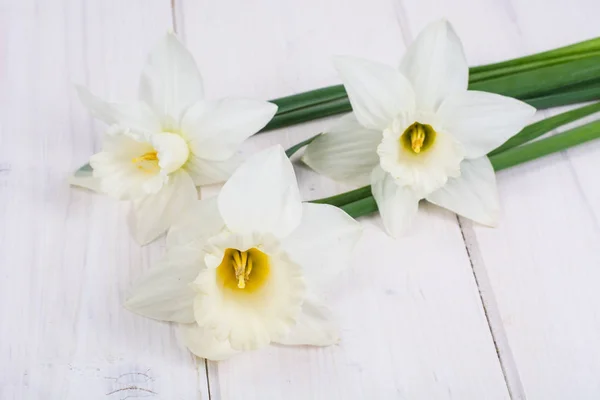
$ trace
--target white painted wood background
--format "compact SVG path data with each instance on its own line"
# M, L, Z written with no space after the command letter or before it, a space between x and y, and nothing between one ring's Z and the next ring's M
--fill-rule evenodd
M429 21L447 16L462 37L470 65L492 62L552 48L600 35L599 0L0 0L0 400L191 399L293 400L316 399L540 399L600 399L600 183L600 141L501 172L498 177L503 207L501 227L489 230L430 205L413 234L395 242L384 235L378 216L360 219L366 228L350 269L327 295L343 326L342 343L326 349L273 347L217 363L194 358L178 343L175 328L125 312L121 304L132 281L162 255L163 240L141 249L129 236L125 223L126 204L67 186L66 177L100 147L101 128L78 102L72 84L81 82L106 99L133 99L146 53L166 30L173 28L194 53L205 79L208 97L247 96L269 99L339 82L329 60L333 54L351 54L396 64L407 45ZM244 149L247 154L276 142L288 146L322 130L329 122L324 120L253 137ZM307 199L336 193L343 188L298 165L299 184Z

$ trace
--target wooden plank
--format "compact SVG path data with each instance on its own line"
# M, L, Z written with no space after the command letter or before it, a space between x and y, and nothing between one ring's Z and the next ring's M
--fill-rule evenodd
M342 325L342 343L325 349L272 347L223 362L208 364L212 399L393 399L505 399L509 397L456 218L450 213L427 206L417 231L403 240L394 241L385 236L378 217L363 219L365 234L359 245L351 268L331 289L327 296ZM407 40L400 3L381 0L368 2L353 0L286 2L271 0L248 2L233 0L214 2L206 0L183 0L177 2L177 25L187 44L200 61L209 96L244 96L272 98L339 82L331 65L331 55L352 54L395 64L400 58ZM325 128L330 121L320 121L261 135L252 139L245 149L247 153L276 142L288 146ZM308 199L338 192L342 188L298 165L297 171L303 193Z
M597 339L600 328L599 297L596 283L600 277L600 255L597 250L600 239L600 192L595 171L599 168L600 142L592 143L503 172L499 177L504 213L501 227L493 231L470 225L465 235L476 241L481 255L481 267L495 296L495 300L524 390L527 399L597 399L600 395L600 346ZM599 27L583 23L600 10L600 4L594 1L580 0L568 3L536 0L525 2L514 2L512 10L520 45L528 53L548 49L597 36L600 32ZM558 26L552 22L561 21Z
M68 187L67 176L98 149L103 127L92 122L90 115L79 103L72 84L81 82L103 97L118 99L134 98L139 73L150 46L171 27L171 8L169 0L145 0L84 2L64 0L1 0L0 57L0 252L0 399L115 399L134 398L179 399L208 398L204 362L195 360L177 341L173 327L133 315L121 307L130 283L162 255L162 242L142 249L130 238L125 221L126 205L105 197Z
M461 219L462 227L508 379L513 398L542 399L597 399L600 395L600 384L597 378L600 368L600 346L595 339L600 331L599 300L595 283L599 278L600 257L598 253L600 197L597 181L599 142L591 144L502 172L498 176L503 212L500 228L488 229ZM448 4L435 1L422 2L407 14L411 21L422 16L421 7L433 9L453 22L464 39L470 62L476 64L499 60L554 48L600 35L597 25L581 23L600 10L599 2L582 0L569 3L537 0L522 2L465 0ZM557 113L553 111L541 113L540 117ZM473 48L482 48L483 53L475 52Z

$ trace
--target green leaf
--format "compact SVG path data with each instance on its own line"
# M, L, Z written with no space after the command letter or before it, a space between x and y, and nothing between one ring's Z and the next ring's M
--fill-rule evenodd
M322 134L318 134L314 136L291 147L285 151L286 154L288 158L291 158L297 151L311 143L314 140Z
M582 60L575 61L576 64L566 63L548 68L520 73L474 84L469 89L498 93L521 99L539 109L561 106L600 99L600 69L600 56ZM352 111L351 105L347 97L343 97L328 102L311 105L279 115L278 113L261 132L293 125L329 116ZM586 82L585 78L590 78Z
M537 68L543 65L547 66L586 57L592 54L600 52L600 38L592 39L555 49L523 57L492 64L474 67L469 70L472 77L472 81L475 81L508 74Z
M577 120L600 111L600 102L579 108L567 111L552 117L550 117L525 127L525 128L502 145L488 154L490 156L496 155L514 147L516 147L539 137L561 126Z
M364 198L371 196L371 186L365 186L360 188L347 192L337 195L321 199L310 201L312 203L324 204L328 204L336 206L342 206L346 204L351 203Z
M341 98L348 97L343 85L336 85L305 92L272 100L270 101L278 106L277 115L281 115L294 110L322 103L324 103Z
M581 84L563 88L551 94L540 96L524 100L529 104L538 109L545 109L555 107L568 105L596 100L600 99L600 81L593 81Z
M564 47L503 62L470 68L470 89L481 90L509 95L528 102L537 108L545 108L585 101L600 99L600 86L591 89L588 84L593 80L597 80L600 65L597 61L600 57L600 37ZM337 85L271 100L280 107L275 117L262 131L266 131L350 111L351 107L343 85ZM572 86L583 81L586 85L578 88L565 86Z
M93 169L89 163L87 163L75 171L74 176L78 177L91 176L93 172Z
M353 218L357 218L363 216L376 212L378 209L375 199L371 196L364 198L359 200L345 205L340 208Z
M600 137L600 121L595 121L584 125L580 126L556 135L537 141L518 147L516 147L490 157L490 161L496 171L504 169L542 157L549 154L555 153Z
M495 93L517 98L524 99L533 98L551 94L555 91L567 86L579 84L590 81L597 80L600 75L600 56L592 56L572 61L508 75L473 83L469 87L470 90L477 90Z
M262 132L283 127L289 126L316 119L351 111L349 99L345 95L342 98L327 102L316 104L279 115L278 113L261 131Z

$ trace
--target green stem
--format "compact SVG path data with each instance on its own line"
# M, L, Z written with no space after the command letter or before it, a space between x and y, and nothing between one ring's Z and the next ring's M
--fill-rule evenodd
M600 56L591 56L585 58L572 61L508 75L486 80L469 85L469 89L495 93L522 99L528 99L551 94L556 90L569 86L597 80L600 75Z
M502 145L488 154L488 156L494 156L512 148L516 147L533 140L561 126L595 113L600 112L600 102L564 112L555 116L550 117L527 126L517 134Z
M549 108L600 99L600 56L596 56L585 59L531 71L523 72L488 80L470 85L470 89L502 94L518 98L539 109ZM325 102L317 103L276 115L271 121L261 132L284 127L325 117L352 111L351 105L344 91L341 97Z
M317 104L303 108L298 109L290 112L275 116L260 132L263 132L275 129L293 125L313 120L350 111L351 109L350 102L346 96L339 99Z
M591 81L582 84L564 88L552 94L544 95L529 99L523 100L537 109L545 109L549 108L569 105L584 102L592 101L600 99L600 81Z
M490 160L495 170L498 171L523 163L575 146L600 137L600 121L596 121L580 126L556 135L537 141L518 147L516 147L490 157Z
M291 111L313 105L327 102L341 98L346 97L347 95L343 85L335 85L293 95L272 100L270 101L278 106L277 116L281 115Z
M525 100L529 99L536 108L544 108L555 106L557 101L573 103L586 94L587 100L600 98L597 92L574 93L571 101L567 98L557 99L552 96L557 88L587 81L584 77L585 71L590 72L586 60L600 57L600 37L560 48L507 61L470 68L470 89L481 90L505 94ZM344 112L351 110L346 91L341 84L271 100L280 107L275 117L261 132ZM502 88L502 84L511 86Z
M524 65L530 65L542 61L549 61L566 58L570 56L592 53L600 50L600 38L594 38L566 46L535 54L518 58L481 66L473 67L470 72L478 74L484 72L503 70Z
M319 136L322 134L318 134L293 146L286 150L285 152L288 158L292 157L297 151L311 143L314 140Z
M516 73L534 70L538 68L561 64L567 62L582 59L587 57L600 55L600 50L592 52L568 55L568 56L559 57L549 60L544 60L536 61L520 65L512 66L505 68L501 68L494 70L479 72L473 72L474 68L470 69L470 82L473 83L479 82L490 79L508 75Z
M365 186L360 188L347 192L337 195L325 198L309 201L312 203L324 204L328 204L336 206L342 206L370 196L371 194L371 186Z

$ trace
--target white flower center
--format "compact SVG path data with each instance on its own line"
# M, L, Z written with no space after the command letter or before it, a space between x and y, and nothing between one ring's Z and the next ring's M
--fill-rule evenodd
M460 176L460 164L465 156L462 147L450 134L439 128L440 126L434 115L420 114L411 116L401 115L394 119L392 123L383 133L383 138L377 150L380 160L381 167L393 177L399 186L409 186L420 195L424 197L446 184L448 178Z
M215 332L216 336L229 339L231 346L238 350L248 350L257 348L284 337L296 321L306 294L305 282L301 267L290 259L274 236L266 234L238 234L225 230L208 240L203 249L206 268L201 270L193 283L197 293L194 302L195 319L198 324Z

